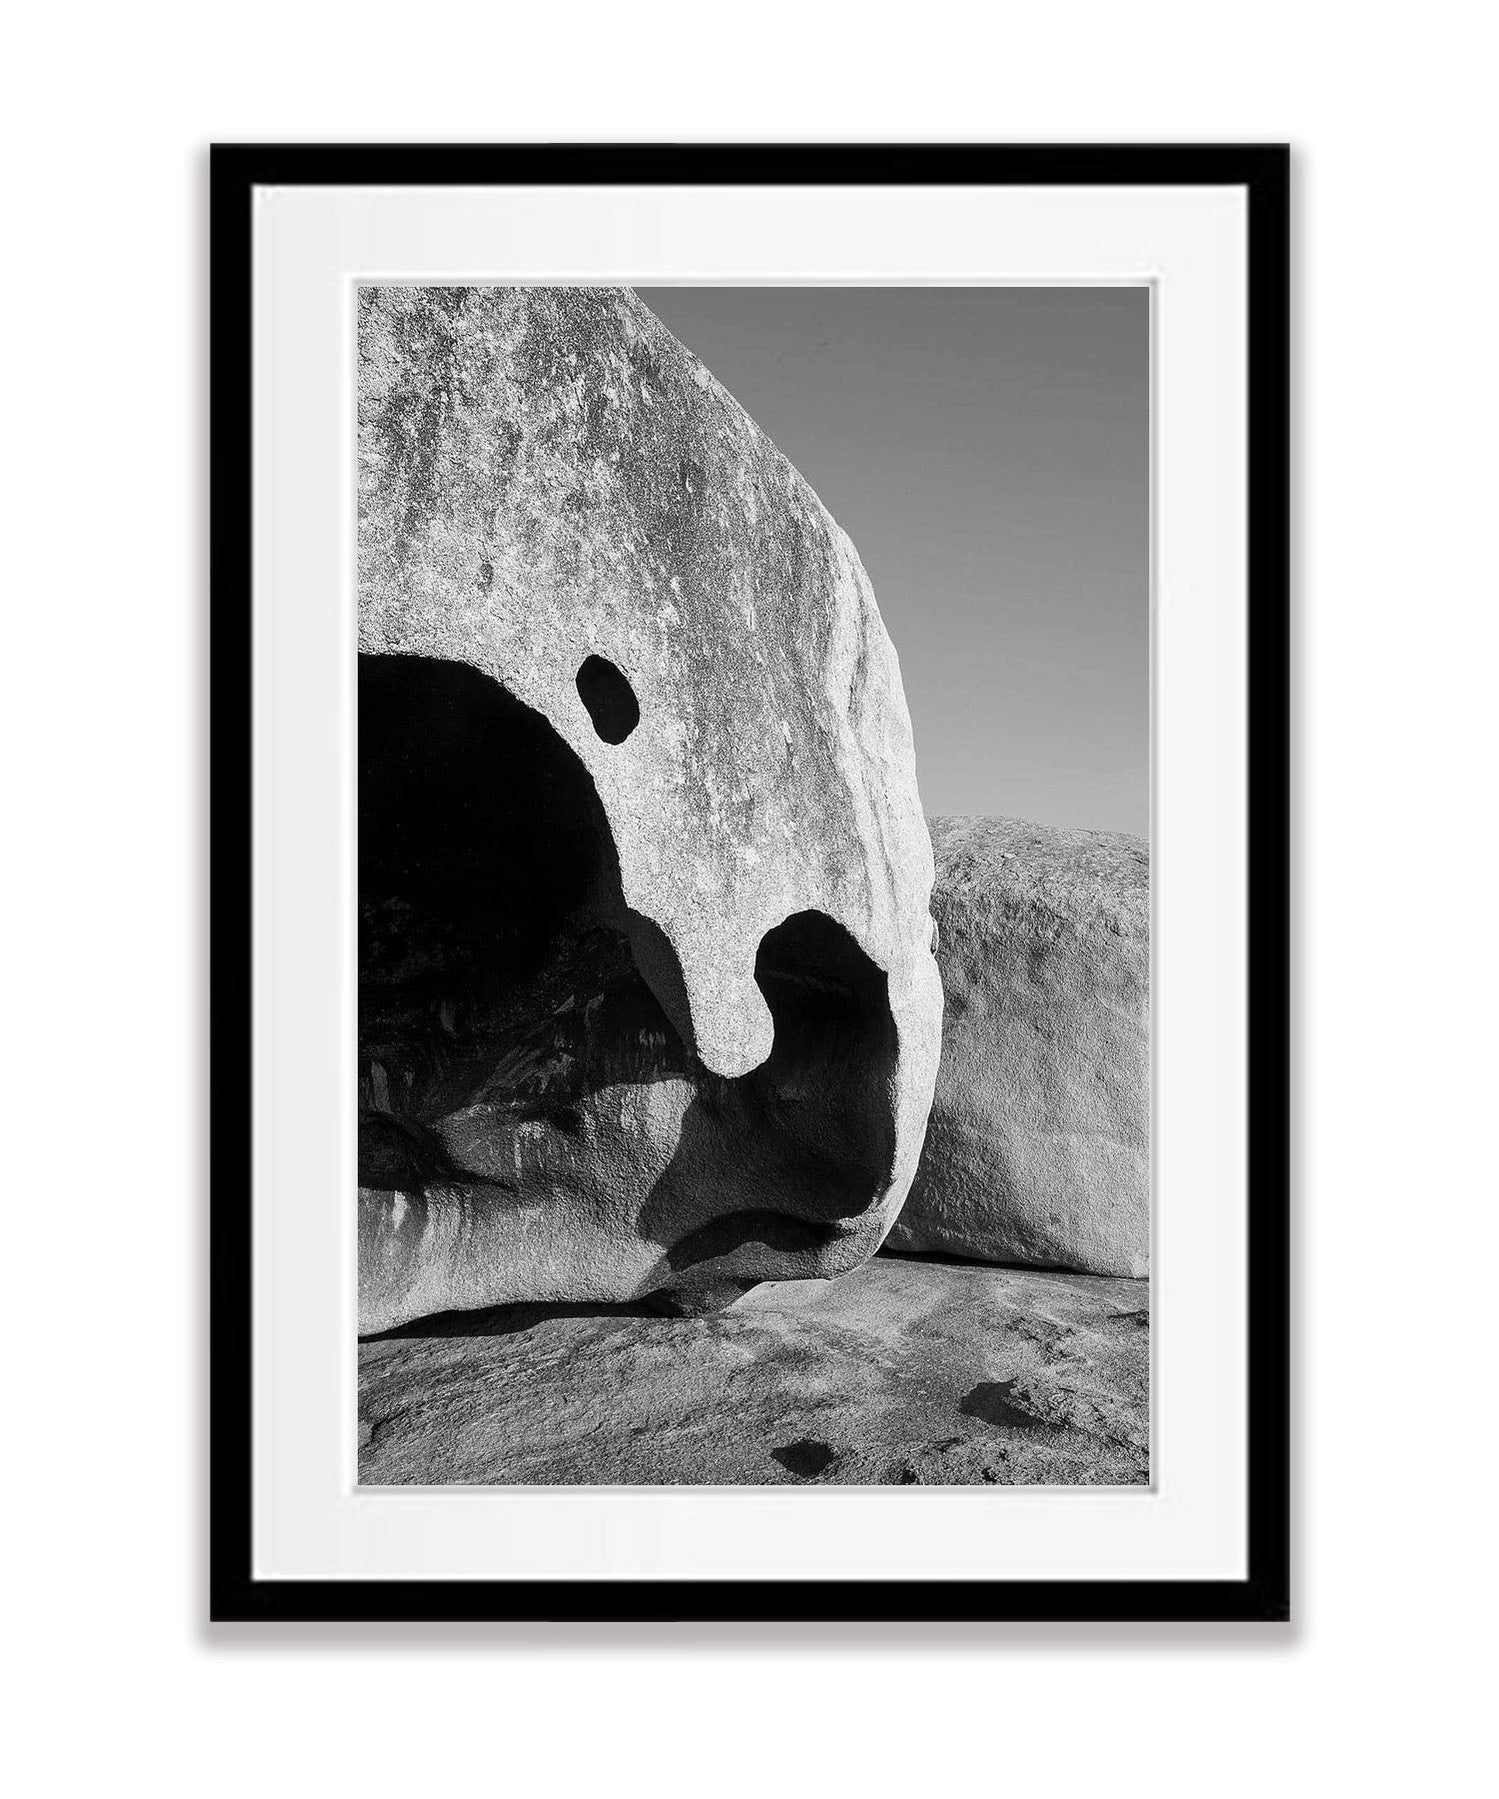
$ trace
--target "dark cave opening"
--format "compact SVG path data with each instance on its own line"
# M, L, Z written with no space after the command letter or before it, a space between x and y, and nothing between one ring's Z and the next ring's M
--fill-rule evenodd
M594 1021L619 1027L590 1033L593 1056L656 1039L673 1066L686 1067L686 1054L642 980L616 921L623 915L616 858L607 820L587 770L546 719L468 665L410 656L361 656L359 670L359 1019L361 1086L360 1180L377 1188L488 1173L481 1165L454 1168L434 1129L441 1119L499 1090L514 1106L567 1129L584 1007L592 999ZM605 1079L621 1069L593 1066L591 1078Z
M731 1080L706 1070L655 995L674 1000L682 977L666 934L625 909L610 825L586 767L546 719L469 665L412 656L361 656L359 667L359 939L360 1183L370 1190L411 1194L419 1209L433 1189L456 1189L500 1206L527 1180L530 1198L583 1189L638 1152L591 1104L602 1090L684 1080L692 1091L640 1206L637 1232L662 1252L664 1285L699 1287L816 1272L888 1183L896 1145L890 1093L897 1043L885 976L841 925L819 911L800 911L765 933L754 970L775 1024L772 1054L750 1074ZM513 1146L523 1125L529 1159L522 1173ZM607 1155L595 1153L605 1128L616 1131Z
M702 1281L754 1274L761 1278L793 1278L819 1267L888 1185L897 1148L891 1092L898 1047L886 976L843 927L820 910L796 912L764 935L757 954L756 978L775 1022L773 1048L765 1063L739 1079L725 1080L705 1073L685 1119L679 1151L644 1209L641 1229L666 1240L665 1220L691 1215L696 1194L712 1192L716 1215L685 1233L678 1229L667 1253L671 1269Z
M798 911L766 934L757 953L756 978L766 998L775 1026L774 1046L767 1062L748 1077L766 1093L784 1129L811 1162L837 1165L847 1180L865 1189L886 1184L897 1148L890 1092L898 1046L886 975L860 947L849 931L822 911Z

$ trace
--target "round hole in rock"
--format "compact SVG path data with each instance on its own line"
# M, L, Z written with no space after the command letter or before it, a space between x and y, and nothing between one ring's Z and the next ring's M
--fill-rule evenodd
M602 656L590 654L582 664L576 675L577 689L598 736L608 744L622 743L638 725L640 717L639 703L627 677L617 666Z

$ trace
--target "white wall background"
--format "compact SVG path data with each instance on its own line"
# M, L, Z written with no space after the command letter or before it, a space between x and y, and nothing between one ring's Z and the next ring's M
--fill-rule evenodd
M411 1794L696 1790L1172 1794L1477 1792L1490 1779L1494 1578L1495 958L1495 159L1483 10L1444 0L1404 13L1326 4L861 7L531 6L283 5L27 8L7 26L3 421L5 881L5 1408L10 1745L22 1793ZM1301 1129L1297 1242L1297 1624L1287 1631L984 1629L898 1633L831 1630L488 1630L208 1632L201 1620L203 1067L204 152L209 138L802 138L1291 139L1298 153Z

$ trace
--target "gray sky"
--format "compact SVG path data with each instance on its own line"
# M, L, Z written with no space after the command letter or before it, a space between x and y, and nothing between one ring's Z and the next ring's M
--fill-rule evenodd
M806 477L858 547L898 653L913 723L921 797L928 813L989 813L1146 835L1148 828L1148 564L1149 530L1148 298L1145 288L641 288L643 300L701 358Z

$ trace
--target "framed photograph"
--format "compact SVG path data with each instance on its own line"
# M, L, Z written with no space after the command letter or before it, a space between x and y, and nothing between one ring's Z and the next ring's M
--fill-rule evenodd
M213 893L211 1611L214 1620L1285 1620L1288 1616L1288 156L1284 146L228 146L212 152Z

